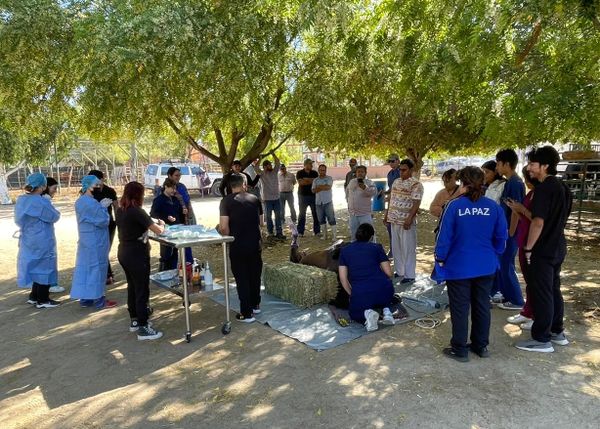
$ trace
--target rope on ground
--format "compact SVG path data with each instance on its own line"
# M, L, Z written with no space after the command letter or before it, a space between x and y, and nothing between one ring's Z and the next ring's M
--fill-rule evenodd
M440 325L441 323L442 322L438 319L434 318L430 316L426 316L415 320L415 325L421 328L426 329L433 329Z

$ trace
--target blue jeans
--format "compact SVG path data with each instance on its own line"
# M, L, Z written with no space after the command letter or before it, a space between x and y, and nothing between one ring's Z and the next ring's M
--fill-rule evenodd
M267 228L269 234L273 234L273 230L274 228L272 216L275 214L275 229L277 235L282 235L282 224L281 213L280 200L279 199L275 200L264 200L265 207Z
M280 196L281 214L282 221L285 221L285 209L286 201L289 206L291 218L292 222L295 224L297 220L296 210L294 204L294 197L293 192L280 192Z
M458 356L467 356L469 350L467 346L469 323L469 309L471 314L471 332L470 336L471 346L474 350L481 350L489 344L489 334L491 317L490 312L489 297L493 281L494 275L458 280L447 280L447 286L452 327L451 347Z
M362 215L358 216L350 215L349 218L350 237L352 242L356 240L355 236L358 228L361 224L366 223L373 225L373 221L372 217L369 213L368 215Z
M299 212L297 229L299 234L303 235L305 231L306 217L306 212L308 207L310 207L313 219L313 232L316 234L320 233L320 227L317 216L316 210L315 199L315 195L304 195L298 194L299 206Z
M335 212L334 214L333 202L328 203L316 205L317 216L319 224L323 225L327 223L330 225L336 225Z
M504 300L517 305L523 305L524 303L520 284L517 277L515 266L515 259L518 249L515 237L509 237L506 242L506 248L504 252L500 257L500 268L497 272L493 291L495 294L496 288L502 293Z

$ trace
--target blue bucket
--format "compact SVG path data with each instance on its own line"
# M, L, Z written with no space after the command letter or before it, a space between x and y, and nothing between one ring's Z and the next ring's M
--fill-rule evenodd
M373 197L372 208L373 211L381 211L385 210L385 191L387 184L387 180L383 179L379 180L372 180L377 190L377 194Z

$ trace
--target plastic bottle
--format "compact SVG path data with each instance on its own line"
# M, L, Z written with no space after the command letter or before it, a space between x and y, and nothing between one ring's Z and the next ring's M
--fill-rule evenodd
M205 264L205 268L204 279L206 286L206 290L212 290L213 286L213 276L209 266L208 260Z
M205 269L204 264L201 264L200 269L200 280L202 285L202 289L205 290L206 288Z

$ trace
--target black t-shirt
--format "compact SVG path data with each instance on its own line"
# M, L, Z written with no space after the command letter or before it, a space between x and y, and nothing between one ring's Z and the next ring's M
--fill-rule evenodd
M116 210L116 222L118 229L118 236L121 244L132 244L137 243L144 244L144 241L141 239L147 231L149 227L153 222L149 215L140 207L133 207L133 206L126 209L120 208Z
M296 177L298 181L305 178L313 178L313 179L318 177L318 172L314 170L307 172L304 168L296 173ZM312 191L312 184L307 185L298 185L298 195L314 195Z
M220 216L229 216L229 223L230 235L234 237L235 241L231 243L231 247L232 251L238 250L247 251L260 251L261 247L260 217L263 213L262 205L256 196L247 192L228 194L220 203Z
M99 188L94 189L93 193L93 197L99 202L104 198L108 198L113 201L117 201L117 195L115 190L107 185L103 185L102 189L97 189ZM110 224L114 224L113 208L112 205L107 208L110 218Z
M548 176L546 179L535 187L535 198L533 198L531 209L532 213L532 218L542 218L544 221L544 226L540 235L532 250L533 254L547 258L558 258L563 257L566 253L566 242L564 234L565 225L570 214L572 206L572 197L570 192L564 184L554 176Z

